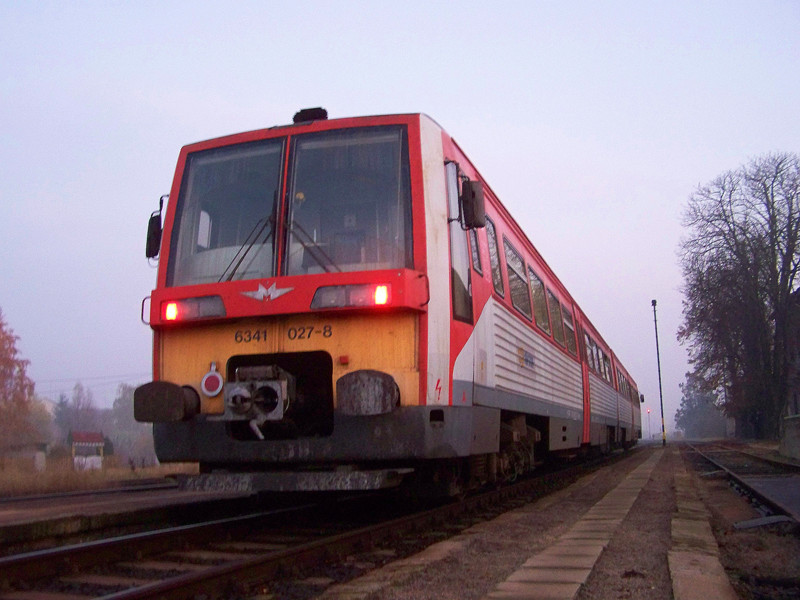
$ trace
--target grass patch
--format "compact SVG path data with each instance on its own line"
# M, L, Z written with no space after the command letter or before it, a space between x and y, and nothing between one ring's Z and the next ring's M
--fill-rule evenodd
M40 494L101 489L154 478L161 478L180 473L194 474L198 473L197 463L178 463L131 469L131 466L118 464L115 456L105 458L103 469L88 471L75 471L71 457L55 458L48 458L45 469L41 471L35 471L33 459L15 458L0 458L0 497L9 497L36 494Z

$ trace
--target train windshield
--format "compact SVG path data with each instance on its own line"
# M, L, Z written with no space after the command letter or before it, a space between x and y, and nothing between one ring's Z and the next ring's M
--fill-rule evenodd
M284 140L269 140L193 153L188 156L177 207L167 279L168 285L179 286L223 281L269 277L275 274L274 246L275 242L274 227L284 144Z
M292 155L290 159L285 271L287 275L401 268L412 266L410 180L406 128L397 126L353 129L301 135L294 138Z

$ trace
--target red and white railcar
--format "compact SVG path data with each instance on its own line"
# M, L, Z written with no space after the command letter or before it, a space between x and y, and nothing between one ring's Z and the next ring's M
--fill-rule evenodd
M162 230L160 210L151 217L147 256L160 255L157 285L150 298L150 323L154 333L153 381L135 390L136 419L154 423L155 446L160 461L198 461L206 483L234 478L260 489L363 489L393 486L405 479L445 493L512 476L532 467L541 454L631 444L641 435L639 396L632 378L453 139L425 114L410 114L329 120L321 108L298 112L294 123L188 145L181 150Z

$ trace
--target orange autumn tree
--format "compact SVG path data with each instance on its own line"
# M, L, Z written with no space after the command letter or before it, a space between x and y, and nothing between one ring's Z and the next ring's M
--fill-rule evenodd
M28 417L34 393L34 382L27 376L26 371L29 361L20 358L16 346L18 338L6 323L0 309L0 453L4 453L13 448L29 442L32 433L30 421Z

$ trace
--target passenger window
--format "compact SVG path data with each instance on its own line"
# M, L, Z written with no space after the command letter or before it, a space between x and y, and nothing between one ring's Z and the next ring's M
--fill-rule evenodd
M601 349L596 345L596 351L597 369L598 375L605 380L606 376L604 370L603 356L604 355Z
M506 238L504 241L504 245L508 278L512 305L529 319L532 317L531 302L527 283L525 277L525 264L522 257L511 245Z
M592 371L596 370L595 356L594 351L594 343L592 339L587 335L589 334L584 334L585 344L585 349L586 359L589 366Z
M562 346L565 346L565 339L563 321L560 304L556 296L548 289L547 292L550 311L552 317L553 335L556 342Z
M500 296L504 296L504 289L500 265L498 242L495 227L492 221L487 216L486 223L486 228L489 254L493 285L495 290Z
M544 284L535 272L529 266L528 271L528 276L533 299L533 308L536 325L550 336L551 332L550 322L547 307L547 303Z
M478 238L477 234L477 230L474 228L469 230L471 249L472 264L475 271L482 275L483 273L481 263Z
M563 311L567 349L572 355L577 356L577 350L573 320L572 315L565 307L562 307Z

